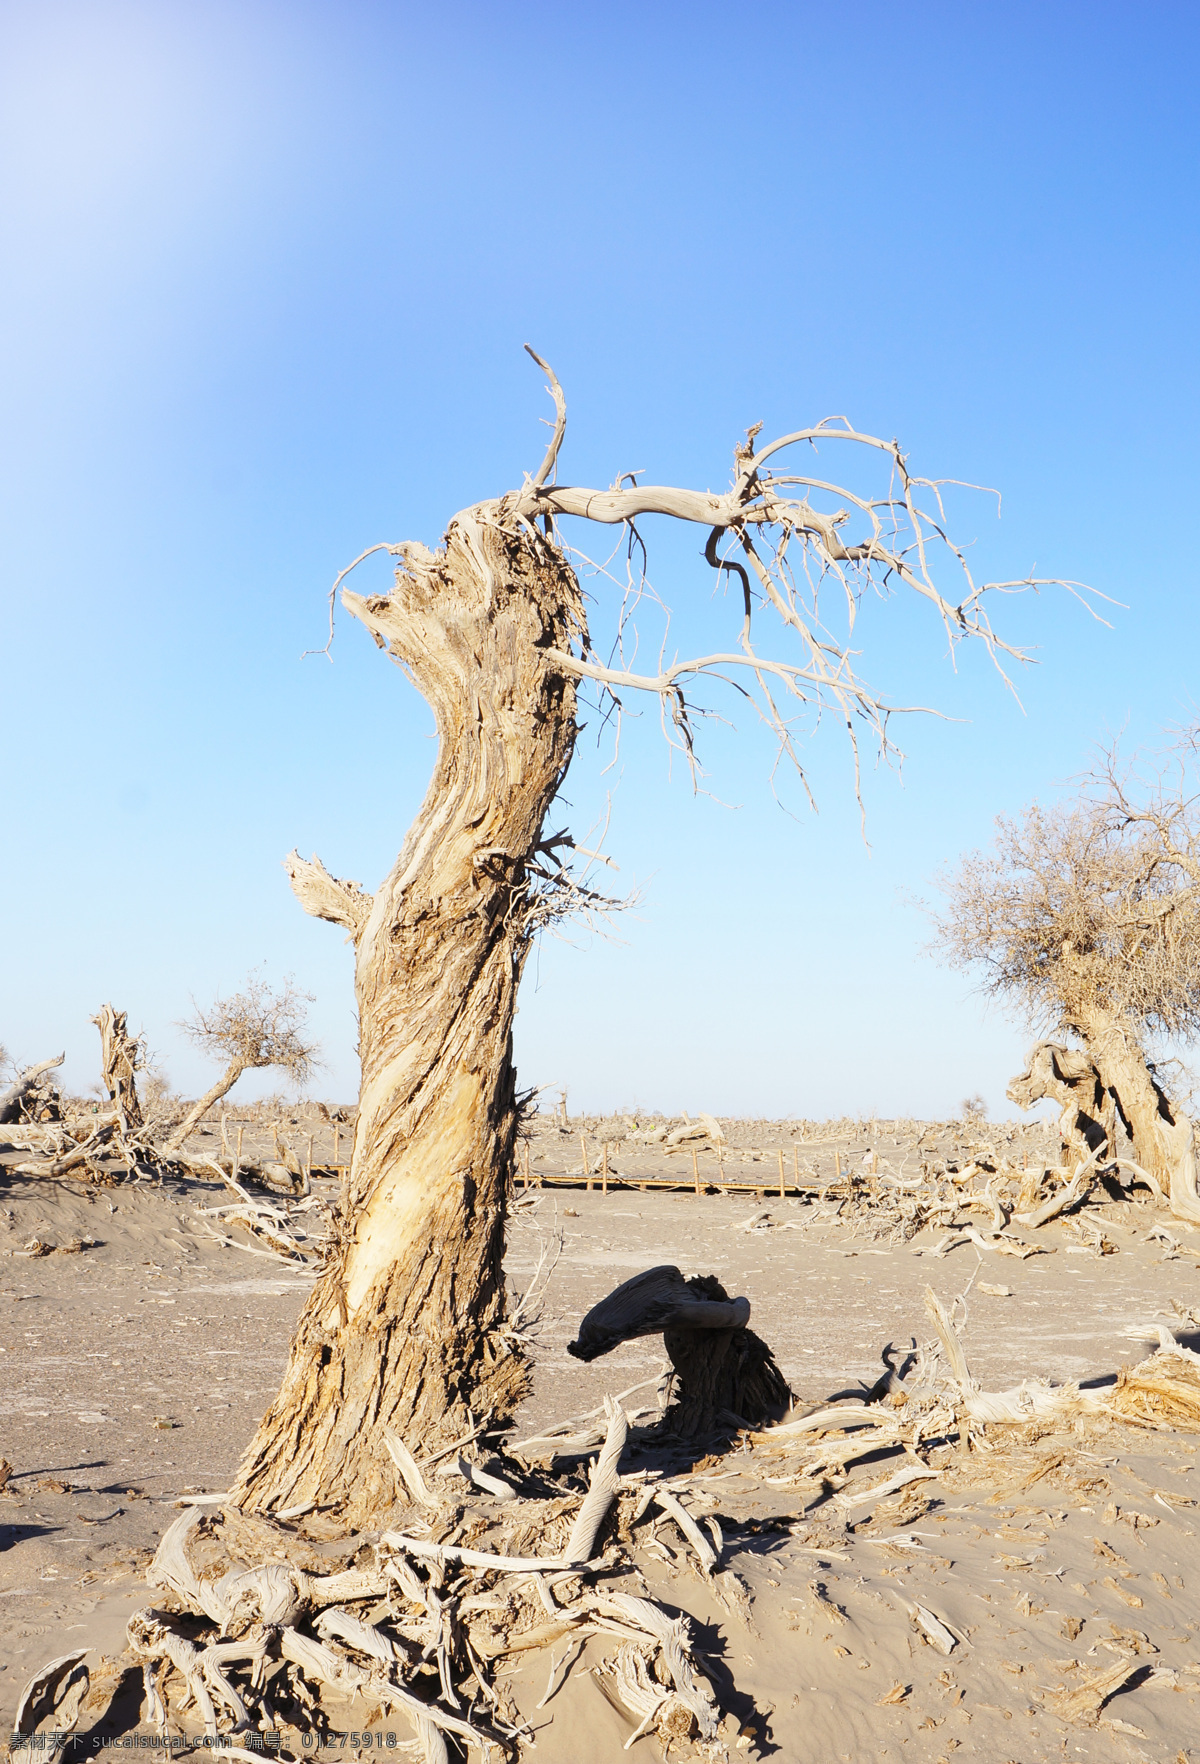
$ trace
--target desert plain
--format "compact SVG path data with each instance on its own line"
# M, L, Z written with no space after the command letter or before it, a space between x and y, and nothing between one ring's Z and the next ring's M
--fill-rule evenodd
M769 1758L802 1764L888 1760L1186 1760L1200 1755L1200 1550L1196 1456L1200 1423L1148 1409L937 1429L913 1451L887 1441L855 1456L855 1421L811 1431L736 1428L713 1449L663 1438L653 1425L667 1367L661 1335L632 1340L586 1365L565 1351L585 1313L623 1280L658 1263L713 1276L752 1305L751 1326L771 1347L793 1393L792 1417L871 1392L890 1343L894 1367L934 1342L926 1296L930 1288L953 1317L972 1378L987 1393L1037 1379L1106 1391L1147 1357L1167 1353L1186 1368L1200 1328L1200 1239L1139 1187L1097 1187L1085 1207L1033 1228L994 1230L986 1199L993 1172L1055 1163L1058 1135L1046 1122L720 1122L719 1137L666 1142L682 1123L637 1117L569 1119L533 1116L514 1175L505 1265L532 1368L531 1392L498 1454L481 1461L545 1495L547 1474L575 1476L580 1497L604 1426L604 1398L620 1396L634 1422L621 1468L670 1486L704 1541L704 1553L662 1506L621 1512L606 1540L604 1583L689 1616L695 1655L721 1710L716 1739L639 1728L604 1666L619 1647L619 1626L487 1656L485 1631L473 1631L517 1755L550 1764L596 1764L623 1756ZM299 1250L286 1261L215 1211L230 1195L194 1173L156 1181L19 1175L20 1145L0 1152L0 1454L11 1466L0 1494L0 1718L10 1730L22 1690L47 1660L85 1648L92 1683L64 1757L79 1758L155 1733L125 1626L137 1610L172 1608L145 1575L171 1522L228 1488L258 1418L275 1393L337 1195L349 1130L296 1115L281 1125L313 1170L306 1197L285 1203ZM406 1716L353 1695L329 1705L322 1756L423 1755ZM446 1464L425 1470L444 1505L437 1536L487 1535L490 1498ZM333 1570L368 1558L375 1535L348 1538L312 1511L285 1522L299 1553ZM282 1718L265 1748L287 1758L302 1750ZM176 1750L202 1736L171 1709ZM904 1415L904 1382L870 1406ZM930 1223L919 1200L934 1191L953 1198ZM554 1445L591 1429L597 1442L572 1454ZM247 1154L264 1125L246 1120Z

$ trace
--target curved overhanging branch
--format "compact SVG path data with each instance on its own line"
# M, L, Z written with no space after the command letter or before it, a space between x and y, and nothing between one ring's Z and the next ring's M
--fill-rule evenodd
M746 668L758 675L769 674L777 677L799 696L804 696L800 683L807 682L857 701L864 709L878 705L866 687L850 676L839 679L823 670L770 660L757 655L720 652L675 663L654 675L641 675L584 661L562 651L548 649L544 653L568 673L612 686L664 695L678 693L682 680L700 675L727 678L721 671L726 668ZM888 714L940 714L930 706L879 706Z
M464 512L450 525L477 532L485 526L541 544L562 516L630 529L629 564L641 553L641 582L631 574L625 585L609 667L603 665L586 642L577 657L557 648L551 656L566 674L594 681L612 694L619 720L621 688L656 693L662 705L664 734L696 770L691 719L699 710L685 695L683 682L707 675L749 697L803 780L805 772L795 745L797 716L804 715L810 730L826 710L834 710L847 728L859 784L856 723L866 722L883 758L901 758L888 736L888 719L897 708L854 672L850 641L862 596L869 587L882 597L903 586L929 603L940 620L951 653L964 638L980 641L1011 691L1006 662L1028 663L1031 655L994 632L985 597L1058 586L1080 598L1096 618L1095 591L1076 581L1036 576L976 583L963 550L948 534L943 501L945 487L981 488L955 480L926 478L912 473L898 441L862 432L840 416L756 444L757 425L736 448L733 481L725 492L638 483L636 473L622 473L608 490L554 482L566 429L566 402L549 364L527 344L525 349L546 375L555 407L554 433L538 470L512 493ZM647 589L644 546L634 523L650 514L705 527L704 557L712 569L738 577L742 592L741 655L717 654L668 663L663 654L657 674L633 670L627 663L627 641L638 647L634 614ZM787 450L837 441L887 465L882 495L866 495L817 473L771 471L770 462ZM804 651L799 664L765 654L754 627L756 604L770 607ZM378 643L388 640L372 615L392 597L361 598L342 592L348 610L368 624ZM937 548L946 552L963 592L946 594L934 574ZM846 609L836 632L829 624L819 598L831 586ZM409 554L424 548L388 544L370 548L359 560L382 548L400 558L398 581L407 569ZM723 536L746 563L718 551ZM771 684L785 686L785 703L777 702Z
M517 491L473 513L504 528L526 528L568 516L608 525L624 524L644 554L635 521L651 514L707 527L704 556L710 567L737 577L742 589L741 656L720 653L668 664L663 657L656 675L625 666L627 626L636 643L631 613L646 585L627 582L613 651L606 668L585 646L581 656L553 655L565 672L595 681L616 696L621 689L656 692L665 706L664 731L695 768L689 706L681 682L707 674L746 693L778 738L780 752L805 776L795 748L793 722L772 694L773 681L817 719L824 709L836 709L847 725L859 781L855 720L867 721L884 757L899 757L886 732L892 707L854 672L849 644L862 594L869 586L881 595L903 586L929 603L938 615L951 650L966 637L980 640L1011 691L1006 661L1028 662L1029 653L996 634L988 615L985 596L1060 586L1089 604L1093 591L1067 579L1035 577L976 583L963 550L948 535L943 505L943 489L952 482L913 475L898 442L856 430L840 417L772 439L754 450L757 427L735 451L735 475L727 492L643 484L626 472L608 490L547 482L557 463L566 420L561 390L551 374L557 417L554 439L538 474ZM839 441L886 462L890 480L878 496L863 495L822 475L770 472L768 462L787 449L827 442ZM798 664L766 655L752 637L757 596L799 640L805 658ZM819 605L820 593L827 582L839 590L845 605L844 631L832 632ZM934 553L939 546L947 553L964 591L952 597L935 580ZM747 564L718 551L724 535ZM750 688L737 683L749 673Z

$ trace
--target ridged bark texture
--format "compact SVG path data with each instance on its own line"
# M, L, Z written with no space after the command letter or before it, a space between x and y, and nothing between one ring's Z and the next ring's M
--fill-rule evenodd
M1049 1098L1061 1104L1059 1125L1063 1143L1064 1161L1076 1166L1100 1150L1106 1158L1116 1157L1116 1109L1094 1060L1085 1052L1048 1041L1038 1041L1031 1051L1025 1071L1011 1080L1006 1091L1007 1098L1027 1110L1038 1100Z
M505 1333L502 1261L505 1203L517 1124L511 1035L516 993L530 939L528 862L571 754L575 733L574 684L543 657L545 649L566 649L584 630L582 598L574 574L551 543L503 531L490 504L456 518L439 553L406 546L391 595L343 601L406 670L434 709L439 745L434 777L397 864L373 899L314 865L292 863L293 884L307 908L348 927L355 940L362 1086L341 1238L301 1317L283 1383L242 1463L236 1493L243 1507L284 1509L308 1500L339 1507L349 1523L364 1524L400 1493L384 1434L398 1434L416 1454L462 1435L486 1415L508 1416L528 1388L520 1346Z

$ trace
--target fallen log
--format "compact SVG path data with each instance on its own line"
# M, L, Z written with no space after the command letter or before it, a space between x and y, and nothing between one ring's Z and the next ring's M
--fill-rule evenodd
M24 1162L12 1167L15 1173L43 1178L59 1177L84 1164L111 1141L116 1129L114 1123L107 1123L96 1128L83 1142L47 1163Z

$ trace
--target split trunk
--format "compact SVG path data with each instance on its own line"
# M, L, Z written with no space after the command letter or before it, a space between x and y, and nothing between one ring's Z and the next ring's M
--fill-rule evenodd
M1043 1098L1052 1098L1061 1105L1060 1128L1067 1160L1077 1166L1096 1155L1101 1163L1122 1156L1123 1134L1129 1138L1133 1161L1157 1183L1176 1217L1200 1223L1200 1206L1192 1119L1165 1093L1148 1062L1135 1029L1119 1017L1094 1009L1079 1012L1071 1026L1085 1043L1083 1051L1043 1040L1034 1046L1025 1072L1010 1082L1006 1095L1024 1109Z

